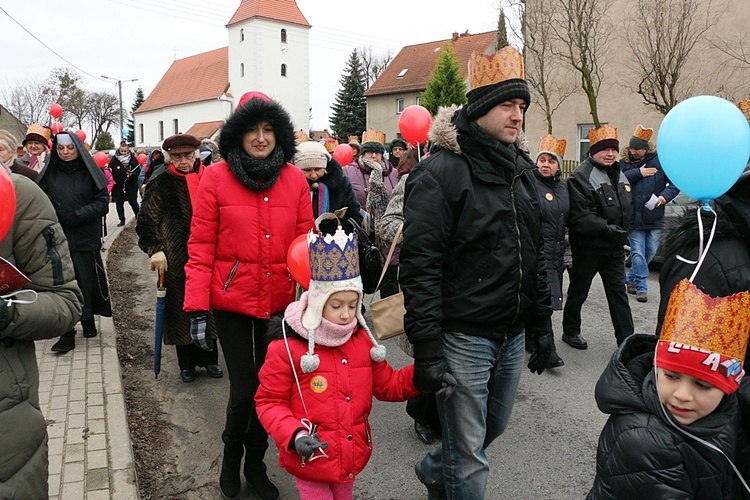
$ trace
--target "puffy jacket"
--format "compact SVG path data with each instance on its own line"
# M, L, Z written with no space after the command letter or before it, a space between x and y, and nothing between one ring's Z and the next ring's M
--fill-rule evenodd
M679 194L679 189L670 183L659 161L657 154L654 150L649 151L641 161L632 161L629 155L629 148L625 148L621 155L620 166L632 189L632 210L631 229L639 230L660 229L665 215L665 204L650 210L644 206L650 199L652 195L664 197L668 203ZM639 169L644 165L649 168L657 168L657 173L652 176L643 177Z
M366 331L360 327L346 343L338 347L315 346L315 352L319 357L321 365L312 373L302 373L298 362L308 349L307 341L298 336L289 325L285 325L289 348L307 409L307 414L300 398L284 340L275 340L270 343L264 364L259 373L260 385L255 396L257 413L262 424L275 441L279 452L279 465L296 477L311 481L340 483L353 481L366 465L372 453L373 439L369 419L373 396L383 401L404 401L418 394L413 384L413 365L394 371L387 361L375 362L370 359L371 342ZM302 463L301 456L294 450L293 437L303 428L299 419L306 418L318 426L317 432L321 440L330 444L325 450L328 457Z
M34 341L56 337L73 328L81 314L83 298L77 284L66 238L47 197L38 186L25 177L11 175L16 193L16 211L12 227L0 242L0 255L20 269L32 281L24 288L33 289L39 294L32 304L14 304L9 307L11 323L0 331L0 430L0 498L24 500L48 498L47 424L39 405L39 376Z
M286 264L286 253L293 240L314 227L308 184L302 172L292 164L285 164L275 184L264 191L252 191L239 182L224 160L206 169L199 186L197 203L194 207L188 249L189 258L186 268L186 284L184 308L185 312L208 311L210 307L268 320L273 313L281 311L294 299L294 282Z
M727 458L699 442L685 436L668 422L657 392L653 364L653 360L657 337L651 335L635 334L628 337L617 350L596 385L595 396L600 411L611 415L600 436L597 454L596 478L587 499L641 500L645 498L662 499L698 499L713 500L734 498L732 491L735 479ZM736 394L725 396L714 412L687 426L674 422L675 425L721 449L729 458L733 460L739 424L739 411Z
M531 334L551 332L550 316L552 312L544 262L540 211L533 171L535 167L527 155L514 145L504 145L482 133L475 123L469 123L463 109L440 109L430 130L430 139L437 150L411 170L406 185L404 208L405 223L400 265L400 282L406 305L405 327L417 359L441 356L442 350L440 338L443 332L457 332L489 338L500 338L520 333L525 326Z
M618 162L609 167L602 165L589 156L572 172L567 183L570 199L569 228L569 239L574 254L587 254L608 255L616 257L623 254L631 218L631 187L627 179L621 172Z

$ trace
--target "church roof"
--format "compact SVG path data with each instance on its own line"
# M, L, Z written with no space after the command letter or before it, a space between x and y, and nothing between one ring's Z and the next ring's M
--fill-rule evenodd
M210 138L216 133L223 124L222 119L217 121L199 122L194 124L188 129L186 133L195 137L199 139Z
M136 112L150 111L170 106L202 101L219 98L229 87L228 66L228 46L215 50L176 60L172 64L156 86Z
M382 95L424 90L446 42L451 42L453 51L458 63L461 74L464 79L468 76L468 62L472 51L486 52L496 41L497 31L476 34L462 34L454 33L451 39L441 40L403 47L374 83L369 88L364 95L369 96Z
M242 0L240 5L228 23L227 27L237 23L256 18L276 21L310 27L310 25L300 10L295 0Z

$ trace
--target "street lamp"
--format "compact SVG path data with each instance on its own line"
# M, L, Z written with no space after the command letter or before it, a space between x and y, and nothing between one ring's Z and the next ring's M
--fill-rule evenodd
M114 81L116 81L118 85L119 96L120 118L120 126L121 140L125 140L125 137L123 131L124 130L123 115L122 86L123 80L118 79L110 77L103 75L101 75L102 78ZM137 77L136 79L124 80L126 82L133 82L138 80Z

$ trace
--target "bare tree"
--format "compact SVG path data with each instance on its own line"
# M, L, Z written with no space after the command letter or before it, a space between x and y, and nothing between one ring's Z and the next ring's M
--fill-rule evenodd
M97 138L101 133L109 130L111 126L118 122L120 114L119 101L117 96L105 92L95 91L87 94L88 100L88 120L93 131L93 136L91 139L91 144L95 143Z
M736 68L745 70L750 69L750 34L742 32L736 38L732 37L728 40L723 38L716 38L709 41L711 45L727 57L727 63L733 64Z
M370 46L366 46L359 49L358 51L362 67L363 67L366 79L365 83L366 89L372 85L382 73L393 58L393 54L390 49L384 54L375 54Z
M46 85L44 81L37 79L29 78L16 84L4 93L3 98L5 104L8 108L18 119L27 124L38 123L46 125L50 122L49 108L54 102L52 96L45 92Z
M704 78L699 71L689 72L687 66L695 56L695 50L701 42L707 42L706 35L717 24L726 7L724 2L709 0L663 0L656 2L649 0L637 0L637 8L633 9L627 32L627 42L635 56L631 63L634 67L634 90L644 98L645 103L665 115L679 102L694 94L695 85Z
M552 54L561 58L576 71L580 79L580 87L587 98L593 123L596 128L601 126L598 111L597 99L603 80L603 69L608 53L610 35L612 27L607 15L610 0L552 0L550 7L553 11L552 21L549 26L553 39L551 50Z

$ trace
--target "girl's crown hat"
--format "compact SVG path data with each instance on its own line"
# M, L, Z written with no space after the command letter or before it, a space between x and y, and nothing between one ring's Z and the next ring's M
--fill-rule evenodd
M311 279L307 296L307 307L302 317L302 325L308 332L308 353L302 356L301 367L303 372L310 373L319 366L319 358L314 352L314 331L321 325L323 309L331 294L341 291L355 291L358 295L356 317L360 325L365 329L373 344L370 353L371 360L378 362L385 359L385 347L379 344L368 327L362 313L363 287L360 274L357 234L346 234L340 226L333 235L317 233L310 231L307 238L308 243Z
M696 377L717 387L728 394L736 391L745 372L743 366L750 335L750 292L746 291L726 297L710 297L687 279L682 279L671 293L656 351L655 366Z

